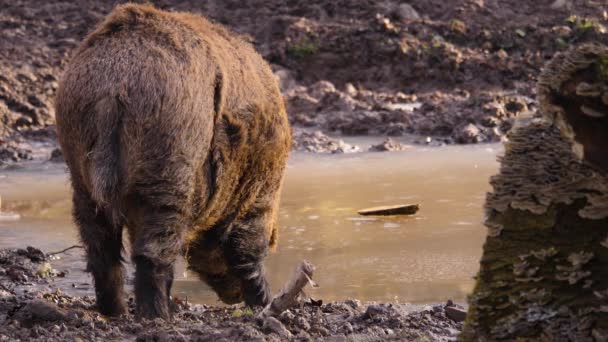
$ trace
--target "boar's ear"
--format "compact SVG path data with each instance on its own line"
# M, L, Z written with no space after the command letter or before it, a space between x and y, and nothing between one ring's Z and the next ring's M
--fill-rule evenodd
M216 120L218 120L220 116L221 112L223 108L223 101L224 87L225 87L224 83L224 79L221 70L218 71L215 77L214 86L214 112Z

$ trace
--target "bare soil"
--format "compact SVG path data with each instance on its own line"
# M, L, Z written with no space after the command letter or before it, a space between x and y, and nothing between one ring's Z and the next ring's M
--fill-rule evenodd
M294 127L306 130L320 130L325 134L397 136L412 134L421 136L417 141L424 144L497 142L503 138L517 115L535 112L535 79L544 63L556 52L585 41L606 42L606 2L598 0L453 0L374 1L370 0L322 0L300 1L262 0L247 1L229 0L191 1L164 0L152 2L157 6L169 10L190 11L200 13L243 34L272 65L280 81ZM82 1L0 0L0 157L0 162L13 162L36 157L42 146L48 158L55 142L53 100L59 77L74 48L92 27L120 1ZM316 146L315 136L298 134L300 145L315 146L306 149L315 152L339 152L350 148L324 148L326 140Z

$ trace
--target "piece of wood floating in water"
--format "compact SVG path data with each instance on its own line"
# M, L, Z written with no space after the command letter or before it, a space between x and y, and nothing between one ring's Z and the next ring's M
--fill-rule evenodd
M413 204L411 205L405 205L383 206L375 207L363 209L358 211L358 214L365 216L380 216L403 215L412 215L417 213L419 209L419 204Z
M310 283L314 284L312 278L315 268L312 264L304 260L296 269L293 275L283 288L259 314L260 319L272 316L277 316L287 309L296 304L299 296L305 286Z

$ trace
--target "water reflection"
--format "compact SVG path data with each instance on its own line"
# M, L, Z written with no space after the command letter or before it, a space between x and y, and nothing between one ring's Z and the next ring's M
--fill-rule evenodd
M276 288L283 283L300 260L307 259L318 267L314 278L321 287L314 292L314 296L328 300L356 297L362 300L395 300L411 302L443 301L447 298L463 299L473 284L472 278L478 267L485 230L482 225L482 206L490 175L496 172L498 145L454 146L439 148L417 148L395 153L368 153L334 156L294 154L289 162L281 204L279 246L277 252L270 256L267 263L270 281ZM47 251L58 250L78 242L70 216L70 197L64 166L45 165L24 171L0 171L0 192L4 212L11 211L21 216L18 220L0 220L0 248L30 245L39 246ZM180 266L174 292L195 302L216 303L216 296ZM357 216L356 211L361 208L401 203L419 203L421 208L416 216L383 218ZM54 263L55 268L72 270L63 283L90 283L81 273L84 266L79 250ZM79 290L92 295L91 289L84 286Z

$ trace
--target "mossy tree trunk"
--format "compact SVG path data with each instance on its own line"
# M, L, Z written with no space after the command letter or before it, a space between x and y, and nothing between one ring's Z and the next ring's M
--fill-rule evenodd
M540 110L547 117L522 120L510 134L501 163L500 173L491 179L493 190L486 199L486 223L489 233L484 247L475 289L469 300L470 306L461 341L522 339L556 341L608 340L608 83L608 50L598 45L585 45L556 56L543 71L539 81Z

